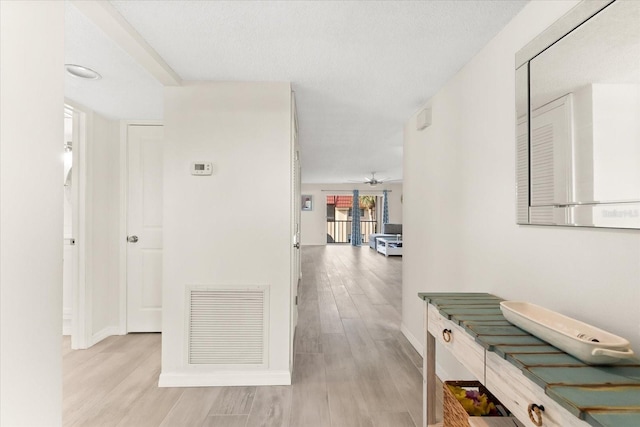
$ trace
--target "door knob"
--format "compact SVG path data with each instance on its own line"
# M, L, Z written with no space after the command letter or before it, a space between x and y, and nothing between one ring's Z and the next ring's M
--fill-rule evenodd
M296 249L299 249L300 248L300 244L298 241L297 243L293 245Z
M134 235L132 236L128 236L127 238L127 242L134 243L138 242L138 236Z

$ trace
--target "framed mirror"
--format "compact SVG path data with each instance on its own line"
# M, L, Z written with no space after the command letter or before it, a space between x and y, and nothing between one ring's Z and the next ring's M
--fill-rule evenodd
M584 1L516 54L516 174L517 224L601 227L640 229L640 1L626 0L608 1Z

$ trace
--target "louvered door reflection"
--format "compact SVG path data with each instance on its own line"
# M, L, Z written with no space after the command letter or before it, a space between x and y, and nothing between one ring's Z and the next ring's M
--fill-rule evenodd
M572 111L572 95L569 94L545 105L532 112L530 143L530 200L529 221L533 224L565 224L565 206L572 202L573 186L571 158L573 139L573 131L571 119Z
M528 134L528 128L527 117L523 116L518 120L517 127L516 165L516 197L517 201L516 212L516 222L519 224L525 224L529 223L529 157Z
M531 140L531 206L553 205L554 201L554 151L553 124L550 123L543 126L532 129Z

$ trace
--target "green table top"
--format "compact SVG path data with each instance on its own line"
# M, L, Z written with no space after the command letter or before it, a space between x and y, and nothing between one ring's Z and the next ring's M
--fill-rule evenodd
M502 299L487 293L418 293L419 298L435 306L442 315L465 329L482 347L499 355L520 369L524 375L542 388L546 394L574 415L595 427L640 427L640 359L629 360L614 366L592 366L584 363L513 325L502 316L499 304Z

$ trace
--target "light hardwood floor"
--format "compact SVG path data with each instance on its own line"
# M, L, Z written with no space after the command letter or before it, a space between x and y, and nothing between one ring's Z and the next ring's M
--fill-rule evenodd
M401 311L401 257L383 257L367 246L330 245L302 247L303 278L299 293L299 320L295 343L293 386L254 387L157 388L157 380L160 369L161 334L134 334L108 338L88 350L72 351L68 338L63 339L64 426L222 426L359 427L397 427L422 425L422 359L400 331Z

